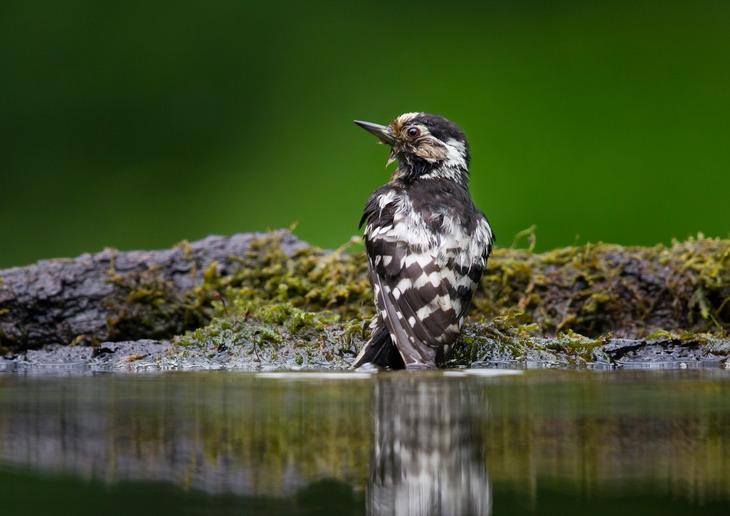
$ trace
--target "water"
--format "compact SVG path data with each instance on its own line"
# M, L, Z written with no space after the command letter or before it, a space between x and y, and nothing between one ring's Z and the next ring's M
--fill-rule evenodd
M480 376L457 373L357 375L217 373L183 373L140 376L29 377L0 373L0 492L3 514L317 514L617 514L727 514L730 507L730 373L720 370L594 372L534 371L521 374Z

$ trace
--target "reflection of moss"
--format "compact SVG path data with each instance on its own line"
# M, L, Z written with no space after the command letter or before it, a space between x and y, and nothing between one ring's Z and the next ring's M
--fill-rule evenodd
M310 481L327 477L334 477L350 483L362 491L367 476L368 460L372 438L370 405L371 387L363 383L343 388L343 384L335 382L289 383L263 380L251 385L250 376L208 375L198 377L200 386L192 397L198 408L196 414L195 440L204 447L206 460L215 465L221 458L227 463L246 465L252 476L251 481L256 492L275 495L280 494L286 473L300 475ZM226 393L236 392L236 403L221 401Z
M497 485L510 485L528 494L537 483L558 477L580 488L606 488L641 479L676 496L709 501L730 499L730 415L721 408L726 407L730 386L722 377L707 372L684 372L681 377L666 372L647 376L634 373L566 375L560 372L534 372L493 381L475 380L462 390L440 389L440 406L461 424L469 424L478 429L479 442L458 440L451 426L439 426L442 413L423 411L418 418L433 421L430 441L412 429L402 429L400 437L433 453L457 453L465 449L482 449L491 481ZM172 461L168 475L177 479L183 466L201 478L201 472L232 473L248 472L253 492L276 496L286 493L288 481L298 477L309 483L330 477L352 485L359 493L365 489L377 428L397 424L400 405L416 407L420 398L408 397L410 375L355 382L270 380L241 375L205 373L180 376L171 381L114 381L114 390L97 392L91 399L118 400L107 404L108 425L74 425L75 431L88 432L101 428L110 433L103 442L112 448L111 455L137 459L150 464ZM380 397L372 382L393 382L388 394L403 393L403 398ZM94 422L99 414L88 410L82 414ZM169 450L192 449L191 453L175 454ZM26 403L38 403L37 397L28 397ZM23 410L21 414L35 414L38 410ZM454 379L438 378L440 384ZM130 408L129 400L140 400ZM418 383L430 385L419 376Z
M630 485L638 479L659 484L675 498L686 497L697 500L727 500L730 495L730 469L728 465L728 413L716 407L725 405L729 391L722 380L712 380L712 374L682 372L682 377L669 374L644 376L626 372L615 375L590 374L571 377L574 384L568 389L561 373L515 377L485 389L489 396L490 416L484 420L485 452L491 478L518 487L527 495L537 482L542 482L559 471L562 479L572 483L576 492L588 485ZM644 460L652 453L657 460ZM664 454L659 450L673 450Z
M457 350L456 363L474 363L487 348L490 359L523 356L528 351L560 356L572 363L581 363L599 358L601 345L609 336L639 338L670 331L672 336L705 332L724 337L730 326L730 241L700 237L666 247L638 248L602 244L560 249L540 254L528 250L496 249L473 303L471 319L462 340L466 345ZM205 274L205 283L195 289L190 306L199 311L211 299L214 322L176 340L191 354L248 353L254 362L308 365L332 363L345 365L364 338L362 327L373 316L372 297L364 255L352 242L331 253L310 247L287 256L280 244L281 233L257 240L245 256L240 257L240 270L229 276L219 277L214 264Z

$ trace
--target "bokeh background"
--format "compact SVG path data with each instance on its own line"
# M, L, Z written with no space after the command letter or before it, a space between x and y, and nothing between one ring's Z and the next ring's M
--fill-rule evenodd
M506 0L458 2L422 0L418 2L180 1L24 0L0 5L0 267L20 265L39 259L97 251L108 245L122 249L167 247L183 239L297 225L296 235L322 247L336 247L358 233L357 222L369 193L388 179L386 148L351 123L354 118L383 123L406 111L437 112L461 124L472 142L472 193L495 227L499 245L509 246L519 231L536 224L538 250L593 241L648 245L697 234L727 237L730 229L727 201L730 192L730 4L727 0L663 1Z

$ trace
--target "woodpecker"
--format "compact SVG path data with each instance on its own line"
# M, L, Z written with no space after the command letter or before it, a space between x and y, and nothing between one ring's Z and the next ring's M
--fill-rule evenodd
M494 235L486 217L474 204L469 191L469 174L470 154L468 141L460 127L440 115L417 112L402 114L387 126L355 120L357 125L377 136L380 142L392 148L386 167L396 160L398 164L389 182L375 191L368 199L360 223L365 225L364 236L370 280L374 293L377 314L371 325L373 335L352 364L355 368L367 363L391 369L432 369L443 363L451 351L464 323L471 301L492 249Z

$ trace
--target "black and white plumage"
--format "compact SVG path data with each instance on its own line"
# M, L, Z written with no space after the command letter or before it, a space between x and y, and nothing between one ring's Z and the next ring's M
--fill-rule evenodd
M405 113L386 126L358 121L354 122L374 134L392 149L388 163L397 161L398 165L389 183L375 191L367 201L360 225L365 224L365 241L369 267L369 277L374 290L377 316L372 325L373 335L354 362L354 368L369 363L382 367L415 369L434 368L445 360L459 335L473 296L492 248L494 236L486 217L474 204L469 193L469 146L463 132L457 125L438 115L422 113Z

